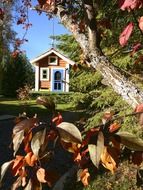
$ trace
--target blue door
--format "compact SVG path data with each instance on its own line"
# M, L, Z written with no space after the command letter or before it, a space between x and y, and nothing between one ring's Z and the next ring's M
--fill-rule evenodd
M60 92L61 91L62 93L63 89L63 70L61 69L54 69L53 72L53 78L52 91L54 91L57 92L55 91Z

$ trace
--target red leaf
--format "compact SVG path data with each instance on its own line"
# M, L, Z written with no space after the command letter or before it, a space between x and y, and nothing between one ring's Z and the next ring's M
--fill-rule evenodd
M142 32L143 30L143 15L141 18L140 16L139 23L139 27L141 30Z
M133 57L134 53L138 51L141 47L141 43L138 43L134 44L134 45L132 49L131 55L129 56Z
M125 28L121 34L120 33L119 41L120 45L124 47L127 43L129 38L130 37L133 30L134 25L131 21Z
M119 6L121 10L123 10L127 9L129 11L134 9L141 8L143 5L143 0L120 0L119 2Z
M58 115L55 116L52 120L52 122L56 124L56 126L63 122L63 118L61 114L59 112Z

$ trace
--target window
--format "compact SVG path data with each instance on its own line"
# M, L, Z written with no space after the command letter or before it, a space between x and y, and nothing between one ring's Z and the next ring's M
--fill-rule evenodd
M40 80L49 80L49 68L40 68Z
M51 65L57 65L57 56L49 56L48 60L48 64Z

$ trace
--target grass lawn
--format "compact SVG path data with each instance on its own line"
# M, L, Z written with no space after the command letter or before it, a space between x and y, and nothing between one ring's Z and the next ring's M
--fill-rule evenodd
M11 115L15 115L16 117L20 113L26 112L28 116L33 116L35 113L39 115L37 116L46 116L48 114L48 110L43 106L41 105L37 105L35 100L26 101L28 102L26 104L22 104L22 102L16 99L0 98L0 115L6 114ZM57 104L57 110L64 111L69 110L73 110L73 107L71 103L66 103L68 104Z

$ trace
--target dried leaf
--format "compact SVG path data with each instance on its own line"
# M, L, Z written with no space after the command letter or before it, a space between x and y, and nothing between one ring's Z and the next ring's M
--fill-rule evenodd
M55 104L52 98L51 97L39 96L36 100L36 102L37 104L45 106L47 109L51 111L55 110Z
M127 147L128 149L136 151L143 151L143 140L130 133L126 132L119 132L115 134L120 137L121 141L121 143Z
M76 126L74 124L66 122L63 122L57 126L57 128L59 132L61 139L66 142L81 143L82 141L81 133L80 132Z
M46 129L39 131L36 133L35 134L32 139L31 142L31 148L35 156L38 157L39 155L39 151L42 146L44 143L46 136Z
M46 182L45 177L46 173L45 175L45 169L41 168L37 170L36 174L38 181L42 183L46 183L47 181Z
M13 139L13 143L14 155L14 157L17 152L24 138L24 130L22 130L18 132L14 135Z
M32 167L33 167L37 160L37 157L31 152L27 153L27 155L25 156L25 160L28 165Z
M30 131L28 130L32 128L33 128L35 123L37 123L38 119L36 118L31 118L29 119L25 119L20 122L16 125L15 126L13 129L13 135L14 135L22 130L24 130L24 132Z
M123 47L127 44L129 37L130 37L134 27L134 25L131 21L125 28L121 34L120 33L119 42L122 47Z
M30 179L28 182L28 183L24 189L25 190L32 190L32 183Z
M82 182L85 187L89 185L90 175L87 168L83 170L82 170L80 174L80 178Z
M24 158L23 156L17 155L13 163L12 170L13 175L15 176L19 173L19 169L21 169L24 163L23 157Z
M11 165L12 167L13 161L12 159L11 161L5 162L1 167L1 171L0 182L2 182L2 180L6 172L9 168Z
M17 179L13 184L11 188L11 190L17 190L19 188L17 187L21 187L22 181L21 182L21 177L18 177Z
M102 132L100 131L98 135L97 141L97 145L91 144L88 145L88 147L90 158L95 166L98 168L101 157L101 155L104 149L104 137Z
M104 150L101 155L101 161L103 166L111 171L112 173L113 174L116 169L116 164L115 159L119 159L118 158L115 153L117 152L112 152L116 150L114 149L112 149L108 147L104 147Z

